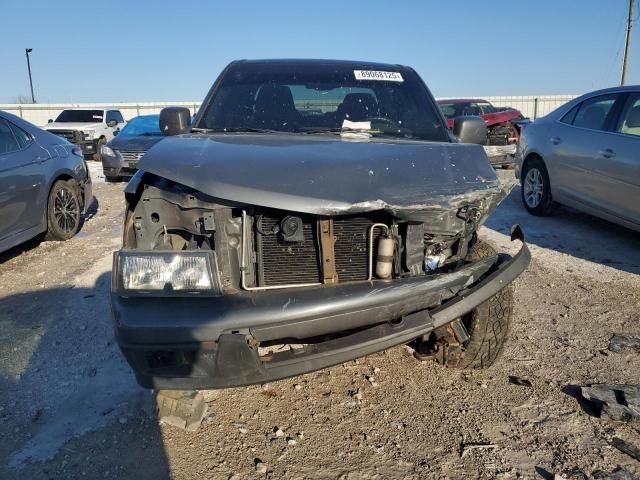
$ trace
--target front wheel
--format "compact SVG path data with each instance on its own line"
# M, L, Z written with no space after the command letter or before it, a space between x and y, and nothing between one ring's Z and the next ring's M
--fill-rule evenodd
M494 363L502 351L507 340L510 327L513 308L513 294L511 286L507 286L463 317L454 321L449 325L438 329L431 334L429 338L416 341L415 350L417 359L433 359L446 366L464 369L480 369L487 368ZM486 242L478 241L472 248L467 258L471 263L497 254L496 250Z
M535 216L547 216L553 213L556 205L552 198L548 172L542 160L537 158L533 158L526 163L522 173L521 196L524 206L529 213Z
M96 145L96 150L94 154L93 155L93 160L97 161L101 161L101 147L106 144L106 139L102 136L98 141Z
M59 180L54 183L49 194L47 209L47 219L48 227L46 235L46 240L62 241L70 239L78 232L81 222L80 192L77 183L73 180Z

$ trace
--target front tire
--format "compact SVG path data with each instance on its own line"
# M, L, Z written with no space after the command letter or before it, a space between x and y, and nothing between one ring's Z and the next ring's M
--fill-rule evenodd
M511 285L507 285L495 295L458 320L458 330L451 325L439 328L430 335L429 339L416 341L415 350L415 356L420 360L432 359L448 367L464 369L482 369L490 367L496 360L502 351L507 340L511 322L513 307L513 294ZM466 260L472 262L496 255L496 250L486 242L478 241L472 248ZM460 329L466 333L467 339L463 340L458 336Z
M97 161L101 161L101 147L106 144L106 139L102 136L98 141L96 145L96 151L93 155L93 160Z
M544 162L538 158L532 158L526 162L521 178L521 198L526 210L531 214L535 216L547 216L552 214L557 205L552 199L549 176Z
M81 207L80 192L77 183L73 180L57 180L50 190L47 207L47 231L45 239L51 241L62 241L69 240L79 231L81 223Z

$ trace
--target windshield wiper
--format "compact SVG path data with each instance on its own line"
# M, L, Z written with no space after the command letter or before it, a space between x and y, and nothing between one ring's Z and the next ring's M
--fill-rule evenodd
M336 128L316 128L302 129L297 132L307 134L330 133L336 134L349 133L354 133L359 134L363 133L373 135L386 135L383 131L374 129L358 128L349 128L340 127Z
M192 132L201 133L241 133L245 132L252 133L290 133L292 132L278 131L279 130L266 129L247 127L241 127L219 128L199 128L195 127L191 128Z

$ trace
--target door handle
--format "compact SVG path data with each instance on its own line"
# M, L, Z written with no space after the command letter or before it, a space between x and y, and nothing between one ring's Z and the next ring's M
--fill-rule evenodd
M44 163L47 159L47 157L39 156L36 156L32 158L35 163Z
M598 152L598 155L605 158L610 158L615 157L616 154L615 153L612 149L603 149Z
M561 143L562 141L560 137L551 137L550 141L551 141L552 144L557 145Z

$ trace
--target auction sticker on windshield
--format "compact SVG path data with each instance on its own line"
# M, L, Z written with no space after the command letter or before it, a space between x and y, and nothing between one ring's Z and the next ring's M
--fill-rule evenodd
M403 78L399 72L376 71L360 70L354 70L355 80L371 80L384 81L403 82Z

